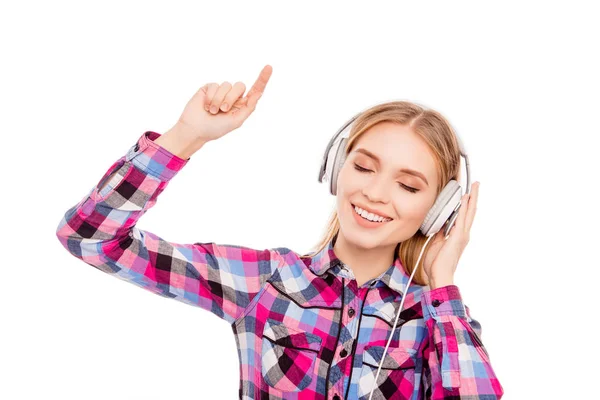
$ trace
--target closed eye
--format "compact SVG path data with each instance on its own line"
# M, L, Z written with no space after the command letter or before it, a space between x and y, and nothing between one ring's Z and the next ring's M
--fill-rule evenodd
M413 188L409 186L403 184L399 182L398 182L400 186L401 186L411 193L415 193L419 191L419 189ZM360 172L372 172L371 170L367 169L364 168L355 163L354 164L354 168Z

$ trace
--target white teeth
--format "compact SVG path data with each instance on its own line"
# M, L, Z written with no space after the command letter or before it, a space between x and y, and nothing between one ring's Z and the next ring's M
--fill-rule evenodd
M376 222L384 222L391 221L391 218L387 218L371 213L368 212L356 206L354 206L355 211L362 217L371 221Z

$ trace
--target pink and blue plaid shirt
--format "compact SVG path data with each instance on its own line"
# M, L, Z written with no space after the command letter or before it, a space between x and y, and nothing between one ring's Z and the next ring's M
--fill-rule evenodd
M403 295L406 300L376 384L373 399L501 399L503 389L491 365L489 356L481 341L481 327L463 303L458 286L452 285L429 290L412 282L407 293L402 293L409 278L398 258L385 273L359 287L350 269L337 258L333 250L336 237L315 257L306 257L284 247L258 250L241 246L209 243L178 244L166 241L154 233L138 229L136 224L141 216L153 206L168 183L188 162L155 143L160 134L149 130L143 134L124 156L113 164L98 183L83 199L66 211L57 228L56 236L69 253L95 268L157 294L208 310L230 324L236 340L240 364L239 399L367 399ZM98 191L115 170L115 175Z

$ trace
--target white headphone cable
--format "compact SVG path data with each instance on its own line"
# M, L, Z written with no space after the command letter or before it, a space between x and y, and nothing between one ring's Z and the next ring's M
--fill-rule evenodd
M377 373L374 380L369 398L371 400L376 383L383 363L384 358L388 348L393 336L398 320L400 314L402 310L403 305L407 295L407 290L418 267L422 256L425 249L430 240L435 234L431 234L427 239L425 243L422 248L417 261L405 288L400 305L391 334L388 340L378 368Z

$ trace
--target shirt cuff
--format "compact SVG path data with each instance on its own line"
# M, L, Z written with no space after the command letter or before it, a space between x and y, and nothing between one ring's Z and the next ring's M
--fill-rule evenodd
M184 159L172 153L163 147L155 143L155 140L162 135L153 131L147 131L141 135L135 144L131 146L126 155L125 160L130 162L141 171L150 175L162 181L168 181L174 176L186 165L190 158Z
M423 291L421 302L422 302L423 316L425 321L431 318L439 321L439 316L448 315L454 315L466 319L466 311L459 289L456 285L448 285L427 291Z

